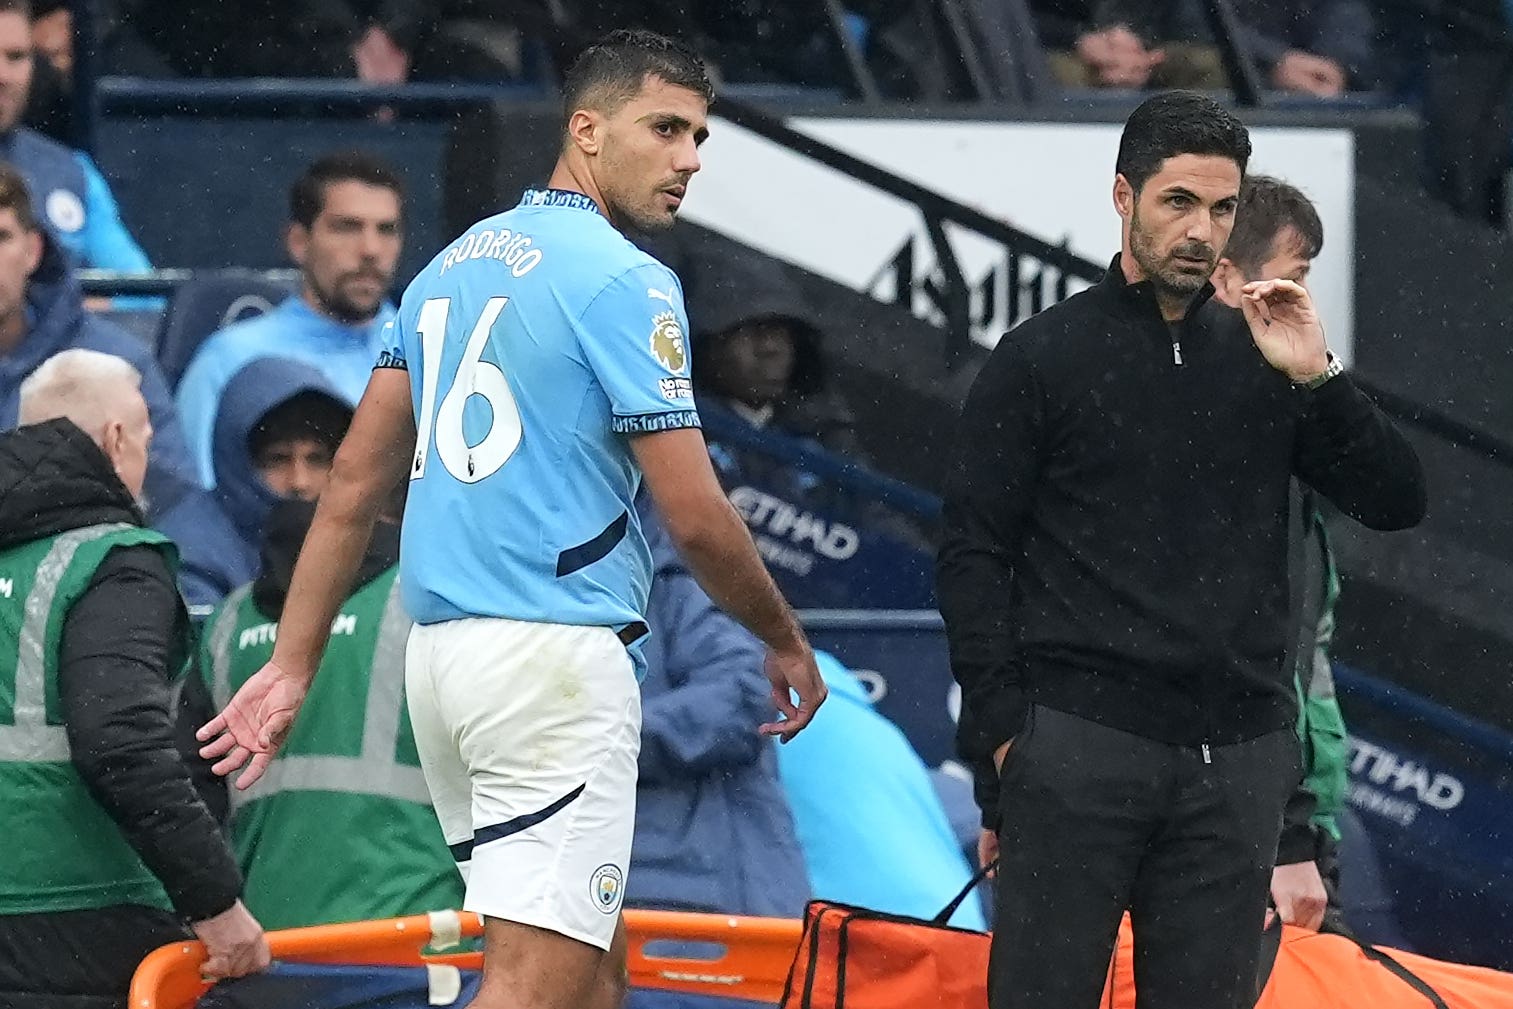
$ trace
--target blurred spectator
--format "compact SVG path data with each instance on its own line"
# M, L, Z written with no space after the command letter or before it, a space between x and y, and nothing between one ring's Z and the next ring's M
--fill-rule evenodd
M243 559L238 553L225 551L225 544L239 541L239 534L211 495L192 476L175 474L171 480L162 481L158 494L152 501L152 527L166 536L179 548L178 583L192 621L202 620L247 574Z
M221 0L121 0L126 22L163 56L172 72L183 77L224 78L268 77L355 78L374 85L399 85L411 80L503 80L512 72L489 46L447 27L447 16L460 5L413 0L245 0L236 5L236 17L229 17Z
M34 204L48 227L70 254L83 266L126 271L150 270L150 261L123 225L113 194L90 158L19 124L28 106L34 71L33 39L28 0L0 0L0 159L13 164L25 178Z
M134 499L142 493L153 430L136 371L119 357L72 349L46 361L22 386L20 428L0 438L0 638L36 643L38 654L0 657L0 703L11 714L0 756L0 801L5 807L7 856L0 860L0 1004L54 1009L123 1006L137 962L158 945L189 938L184 922L210 947L204 973L211 978L242 975L268 965L269 953L260 928L239 900L242 879L217 825L195 792L188 768L175 747L170 690L190 646L190 627L171 574L175 551L163 537L146 529Z
M639 509L656 568L646 612L651 635L643 649L648 671L642 684L642 723L636 822L626 906L793 918L801 916L809 895L808 879L790 811L777 776L777 758L772 744L757 728L775 717L770 684L764 673L765 650L753 636L715 606L682 563L647 503Z
M1337 97L1347 90L1371 90L1380 80L1373 45L1377 32L1371 6L1362 0L1232 0L1241 27L1240 40L1246 46L1268 84L1280 90L1326 98ZM1188 16L1202 18L1201 8ZM1198 5L1203 0L1187 0Z
M862 454L854 432L854 418L841 396L831 388L822 348L822 335L799 290L776 261L750 255L729 263L701 263L690 287L689 307L694 326L693 380L700 410L729 413L755 428L770 427L798 437L810 439L827 450L860 460Z
M100 351L125 359L142 375L142 392L148 403L155 432L155 449L147 481L148 512L155 513L154 500L171 496L178 480L193 479L192 467L170 393L148 348L138 339L85 311L81 291L65 257L50 233L40 228L22 176L8 165L0 164L0 429L14 425L21 381L46 359L63 350L76 347ZM8 15L0 14L0 29Z
M1138 4L1129 0L1031 0L1030 8L1042 45L1048 50L1051 69L1061 84L1072 87L1165 88L1217 89L1228 85L1217 49L1206 41L1201 13L1176 0Z
M74 56L74 40L72 8L70 0L33 0L32 11L32 35L35 54L42 57L67 80L72 80Z
M925 765L896 726L873 709L860 682L834 657L819 653L819 666L830 692L824 715L777 752L781 779L791 805L815 897L918 918L933 917L969 882L973 873L956 840ZM955 926L982 930L985 924L979 904L967 900L950 920Z
M325 487L332 459L353 413L340 393L313 366L291 359L268 357L249 362L226 384L213 425L213 461L216 479L214 494L236 533L236 538L220 547L228 567L241 575L235 584L250 582L258 573L260 550L269 513L280 499L314 500Z
M404 701L404 651L411 623L398 600L399 505L379 520L352 592L336 616L336 628L293 732L260 781L246 793L231 789L202 762L197 778L216 811L230 810L230 838L246 878L245 902L268 928L284 928L401 916L461 907L464 883L441 832L420 766ZM255 581L233 593L208 621L183 696L179 735L186 743L270 657L296 559L313 516L313 502L287 499L274 507L262 546L262 570Z
M1076 86L1224 89L1230 86L1201 0L1166 0L1156 3L1137 3L1132 0L1032 0L1031 6L1043 45L1050 49L1052 67L1061 83ZM1361 0L1233 0L1240 31L1236 41L1252 56L1265 86L1322 97L1335 97L1347 90L1369 90L1379 79L1372 46L1376 31L1370 7Z
M581 0L567 0L580 29L596 35L633 23L676 37L685 38L706 59L720 80L747 83L781 84L830 89L841 88L847 76L832 24L822 4L791 0L688 0L671 5L663 0L623 0L613 5Z
M1513 34L1509 31L1507 6L1500 0L1450 0L1440 5L1430 29L1424 101L1425 143L1430 190L1460 215L1502 229L1506 223L1506 181L1509 163L1510 111L1509 93L1513 85Z
M355 406L381 349L380 330L393 318L394 308L386 299L402 247L402 186L397 176L381 161L360 153L329 155L311 164L292 187L285 245L302 274L302 289L272 311L228 327L208 337L191 360L177 387L177 399L201 481L211 489L217 484L211 440L220 396L230 378L247 362L261 356L279 356L303 361L320 370L346 402Z

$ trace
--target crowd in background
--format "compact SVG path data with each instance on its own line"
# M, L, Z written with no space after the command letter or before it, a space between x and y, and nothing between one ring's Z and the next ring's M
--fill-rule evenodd
M965 24L983 62L1042 66L1041 95L1057 88L1087 90L1186 87L1227 93L1237 84L1215 23L1200 0L953 0L964 19L952 22L934 0L849 0L836 22L819 4L786 2L701 3L696 0L647 0L610 4L587 0L523 0L505 5L472 0L269 0L240 4L234 20L213 0L166 4L127 0L98 0L93 28L96 73L155 78L294 77L353 80L379 86L462 81L549 89L564 38L635 22L692 40L726 82L789 89L799 99L859 97L858 64L884 99L938 103L978 97L965 74L957 25ZM1513 62L1505 5L1494 0L1399 0L1379 5L1357 0L1235 0L1233 41L1261 87L1284 99L1420 107L1436 139L1425 148L1428 187L1464 215L1503 226L1503 185L1513 127L1507 112ZM38 0L35 9L38 62L25 121L64 143L73 141L74 24L66 0Z
M158 359L141 341L91 314L72 271L80 265L147 269L90 158L69 148L74 28L67 3L24 5L0 0L0 366L0 427L18 422L24 381L61 352L88 349L131 364L152 428L140 503L150 524L178 545L177 584L202 627L183 699L182 741L263 659L301 539L380 346L404 241L405 190L389 166L360 152L325 157L291 181L288 220L277 223L300 285L264 311L222 327L217 313L189 337L181 360ZM832 658L822 667L834 695L825 716L792 747L776 749L755 732L772 715L759 645L704 596L647 516L659 573L647 617L655 634L644 691L640 810L627 905L796 917L812 895L928 918L971 876L963 846L977 840L966 785L927 769L899 730L871 708L863 683ZM245 4L231 20L219 2L164 4L120 0L99 5L100 71L159 77L338 76L386 86L413 81L532 81L552 58L535 17L511 18L483 1ZM687 273L700 411L860 459L849 410L825 367L824 336L790 277L752 276L741 302L721 294L722 263L706 262ZM1466 74L1477 59L1508 62L1500 8L1482 15L1436 7L1385 18L1357 0L1299 4L1250 0L1237 4L1244 42L1268 86L1328 101L1355 92L1435 96L1434 74L1416 74L1401 54L1419 52L1417 68ZM415 814L344 867L365 880L425 880L387 890L338 875L319 881L294 873L319 821L277 790L238 799L200 772L201 799L227 826L251 911L269 927L408 913L461 903L459 885L434 820ZM1224 59L1196 0L1159 4L1031 2L1028 7L1057 82L1087 88L1229 87ZM639 18L654 27L691 31L729 79L847 90L831 27L813 4L657 4L647 1ZM951 98L951 74L900 41L933 13L908 0L853 2L847 29L893 98ZM369 636L328 656L336 684L324 717L339 724L366 703L386 622L406 620L388 608L398 542L378 536L350 608ZM711 438L716 468L731 487L752 476L755 458ZM830 488L798 471L784 488L796 501L827 508ZM378 799L414 810L426 801L396 785ZM591 31L601 15L626 20L624 5L604 13L584 6L575 21ZM1484 195L1459 176L1452 185L1468 213ZM928 533L879 520L900 541L922 545ZM300 726L315 741L328 732L315 705ZM968 902L954 921L983 928L984 909ZM419 766L402 747L381 757L400 769Z

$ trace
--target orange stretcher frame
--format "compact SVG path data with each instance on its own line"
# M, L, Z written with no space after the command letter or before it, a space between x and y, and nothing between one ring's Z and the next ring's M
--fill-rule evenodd
M802 922L795 920L678 912L625 910L628 938L628 963L631 985L638 987L778 1003L801 934ZM466 938L483 935L482 919L470 912L445 912L440 915L425 915L269 932L268 939L274 960L352 965L413 966L439 963L474 969L481 966L481 953L423 954L439 927ZM195 940L160 947L143 960L132 979L128 1004L131 1009L189 1009L211 987L200 978L199 967L205 958L204 946ZM646 945L662 941L714 943L723 950L715 959L696 959L647 955Z

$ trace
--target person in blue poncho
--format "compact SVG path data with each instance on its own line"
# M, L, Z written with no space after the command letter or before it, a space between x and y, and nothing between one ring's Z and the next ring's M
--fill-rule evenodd
M288 358L262 358L245 365L228 382L213 424L212 438L216 485L213 495L230 522L231 533L217 552L231 587L251 581L259 573L260 549L268 516L279 499L315 500L324 488L332 459L353 414L336 388L315 367Z
M777 748L780 777L789 799L816 898L919 918L931 918L965 887L973 875L924 764L899 728L872 707L862 684L836 657L818 652L819 667L830 693L823 716L787 745ZM957 927L984 930L985 922L978 902L964 901L949 922Z
M303 361L318 369L350 406L360 399L382 347L381 332L395 313L387 298L402 247L402 188L398 176L382 162L363 154L329 155L314 162L291 188L287 247L302 274L301 291L266 314L231 325L207 338L191 360L177 386L177 400L199 477L207 488L216 486L211 431L221 395L231 377L249 360L271 355Z
M32 24L27 4L10 0L0 4L0 160L15 166L25 180L40 221L76 262L84 266L131 272L151 269L148 257L126 229L111 189L89 156L20 124L32 90L34 63Z

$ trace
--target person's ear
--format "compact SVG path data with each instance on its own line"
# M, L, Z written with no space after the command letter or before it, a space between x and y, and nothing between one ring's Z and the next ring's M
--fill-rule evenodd
M1123 174L1119 173L1115 178L1112 195L1116 210L1121 217L1128 220L1132 215L1136 198L1134 188Z
M1243 285L1243 276L1233 262L1229 258L1221 257L1218 261L1211 277L1211 283L1219 300L1230 307L1239 307L1239 299L1232 293Z
M310 239L310 229L298 222L290 222L285 229L285 240L286 250L292 262L299 266L304 267Z
M22 236L26 251L26 275L28 279L35 273L41 263L45 248L43 235L40 230L23 231Z
M107 421L101 433L99 445L101 449L111 463L113 469L119 473L121 460L124 454L125 431L123 422L117 420Z
M568 122L567 133L569 142L584 154L590 156L596 156L602 149L605 121L600 113L594 110L580 109L573 113Z

